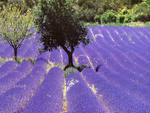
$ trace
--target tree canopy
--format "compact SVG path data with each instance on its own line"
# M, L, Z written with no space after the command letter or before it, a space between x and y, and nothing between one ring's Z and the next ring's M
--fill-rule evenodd
M17 50L21 45L24 39L28 37L27 36L31 33L29 33L29 30L33 24L32 25L33 21L33 17L30 10L29 10L25 13L15 5L11 5L4 7L4 8L0 13L0 32L1 38L2 38L7 41L10 45L11 46L12 46L14 50L14 56L16 61L17 59Z
M39 31L42 35L42 36L41 40L44 46L44 50L49 50L55 49L59 47L63 48L66 53L68 54L69 62L68 67L71 66L73 66L72 55L76 46L77 46L81 43L87 44L88 43L88 39L85 38L87 33L86 28L82 27L79 20L76 16L74 10L66 1L67 0L50 0L52 1L46 0L42 0L39 5L37 10L36 23L38 26Z

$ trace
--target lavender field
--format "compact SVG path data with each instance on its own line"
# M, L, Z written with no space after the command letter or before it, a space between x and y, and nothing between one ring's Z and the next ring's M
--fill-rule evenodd
M63 69L67 62L67 56L62 48L40 54L39 50L42 46L39 41L40 37L40 34L36 33L24 41L22 46L19 49L18 56L21 63L16 63L13 59L13 49L7 43L0 39L0 113L150 113L150 27L124 27L102 26L94 26L88 28L88 32L87 36L90 40L90 44L86 46L82 45L75 49L74 55L74 64L79 65L83 64L88 66L81 72L75 72L65 76Z

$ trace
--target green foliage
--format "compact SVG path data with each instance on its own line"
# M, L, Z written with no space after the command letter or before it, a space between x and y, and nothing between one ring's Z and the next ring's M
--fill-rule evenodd
M142 0L145 2L150 5L150 0Z
M150 1L149 0L145 0L145 1L139 4L137 4L131 9L132 13L132 15L134 15L136 19L137 22L138 20L141 21L150 21Z
M31 12L29 10L24 14L23 15L20 9L19 9L15 6L10 5L10 6L5 7L3 11L0 14L0 33L4 39L10 42L10 40L12 44L17 46L20 40L21 40L26 36L28 35L28 31L31 26L33 25L32 22L33 18Z
M99 13L98 8L97 10L98 7L96 3L97 3L96 0L79 0L72 3L74 3L73 6L74 4L73 8L75 9L77 15L81 21L84 21L89 22L94 21L95 14Z
M112 23L116 21L112 21L116 19L117 21L115 22L120 23L128 23L136 21L150 21L150 5L148 1L150 0L145 0L145 1L135 5L133 8L129 9L126 7L120 9L119 8L117 12L110 10L107 11L103 13L104 14L100 16L96 16L96 20L97 19L101 18L101 21L104 23Z
M0 34L3 39L7 41L10 45L11 46L15 49L17 49L21 46L22 42L26 37L27 36L29 35L29 31L28 33L30 27L33 26L33 17L31 11L29 10L25 13L15 5L9 5L5 7L4 7L2 11L0 13Z
M114 18L118 17L117 18L115 22L120 23L128 23L136 21L144 21L142 22L150 21L150 0L65 0L70 6L74 8L76 15L80 20L81 22L88 23L86 22L91 23L95 22L102 23L101 18L106 21L103 22L107 23L114 22ZM34 9L36 17L38 17L37 15L41 15L39 17L42 16L40 12L38 3L44 2L44 0L0 0L0 9L2 9L2 6L5 5L5 6L8 4L18 4L20 8L24 9L24 13L25 12L29 9ZM109 22L107 18L109 18L110 17L113 16ZM46 0L50 2L55 0ZM114 14L115 11L116 17L112 14ZM106 15L108 17L103 17ZM39 11L37 11L38 9Z
M125 3L124 1L126 0L75 0L78 2L74 2L77 4L75 5L79 7L76 8L78 13L79 10L79 15L80 13L79 17L81 16L80 20L83 21L90 22L99 21L101 17L99 15L103 14L104 13L108 10L112 10L117 11L118 9L123 7Z
M96 15L94 18L95 22L101 23L101 15Z
M127 23L131 22L135 20L135 18L132 14L130 10L125 7L124 8L119 10L117 16L117 22L120 23Z
M148 21L150 17L148 13L150 8L149 8L148 4L150 4L150 0L64 0L67 2L75 9L77 16L78 18L79 16L80 21L89 22L97 22L101 23L101 15L108 11L109 10L113 10L114 12L118 12L117 17L117 22L126 23L131 22L136 20L137 21ZM24 10L31 9L39 3L39 1L43 1L41 0L1 0L0 2L0 6L5 5L9 3L9 4L11 3L20 4L21 7L24 7ZM128 10L128 14L124 14L120 13L124 10ZM54 1L52 0L47 0L50 1ZM134 11L135 13L132 12Z
M26 7L32 8L36 5L37 5L39 0L23 0L24 4L25 2Z
M147 3L147 4L150 3L150 0L75 0L76 5L74 6L79 6L76 8L78 13L79 10L79 16L81 21L89 22L93 22L95 21L100 23L101 21L101 16L102 14L106 15L110 15L109 14L109 12L111 17L113 14L108 11L117 12L117 22L126 23L130 22L135 21L135 17L137 17L129 10L133 8L132 7L137 4L141 4L143 1ZM125 9L127 12L127 14L124 14ZM149 7L147 10L150 9ZM111 19L110 22L112 21ZM106 14L107 12L108 14ZM105 18L104 20L106 20Z
M37 5L39 0L0 0L0 7L2 10L3 6L6 6L12 4L19 5L17 6L23 9L21 10L27 11L27 10L32 8L36 5Z
M116 22L117 17L116 16L116 12L112 10L109 10L107 11L101 15L101 23L111 23Z
M8 0L1 0L0 3L0 10L2 10L3 6L7 4Z
M89 22L94 21L94 16L95 18L96 11L91 9L85 9L81 8L83 9L78 10L77 15L81 21L84 21Z

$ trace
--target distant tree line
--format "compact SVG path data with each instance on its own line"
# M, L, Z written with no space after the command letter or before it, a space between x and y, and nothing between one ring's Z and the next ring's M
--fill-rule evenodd
M150 0L65 0L69 3L70 3L75 10L78 17L79 17L80 21L87 22L99 22L99 23L103 22L103 18L104 20L104 22L114 22L114 19L111 21L108 19L112 18L112 15L117 15L117 17L113 17L113 18L117 18L115 21L116 22L123 22L140 21L150 21L150 15L149 10L150 4ZM23 3L25 4L26 8L32 8L38 4L42 0L1 0L0 5L3 3L3 4L12 3L17 3L17 2L22 4ZM122 12L128 12L124 15L119 13ZM119 21L120 17L122 18L126 18L126 19ZM109 18L104 18L104 16L108 17ZM133 12L137 12L135 14L135 16ZM144 14L141 14L141 10L142 12ZM126 10L126 11L123 10L127 9Z
M92 22L96 22L97 21L101 23L101 19L103 19L103 14L108 17L107 19L109 23L109 19L111 15L118 15L119 17L112 17L114 18L118 18L120 17L120 12L125 12L126 14L125 13L126 18L128 18L132 21L140 21L140 17L141 18L145 17L145 20L150 21L150 17L146 15L150 15L149 10L150 5L149 0L78 0L75 2L74 0L74 6L78 15L82 21ZM137 9L139 9L143 11L143 14L141 15L140 16L141 12ZM131 12L136 12L136 15L134 15L134 13ZM135 18L131 20L130 18ZM143 5L146 7L142 7ZM114 22L118 22L117 20ZM127 9L126 10L126 11L123 10ZM138 15L138 17L135 16ZM143 4L147 4L145 5ZM107 13L108 11L108 15ZM111 14L110 13L111 11ZM134 17L131 17L132 16Z

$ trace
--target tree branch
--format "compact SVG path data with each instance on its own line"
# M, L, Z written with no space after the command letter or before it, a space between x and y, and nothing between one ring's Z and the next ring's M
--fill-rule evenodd
M74 51L74 47L72 45L71 47L71 53L75 52Z
M71 52L67 49L68 48L63 45L60 46L66 51L64 52L68 53Z

